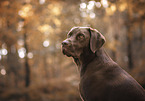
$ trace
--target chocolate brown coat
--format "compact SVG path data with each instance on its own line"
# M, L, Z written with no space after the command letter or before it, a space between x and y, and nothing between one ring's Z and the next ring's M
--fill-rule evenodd
M79 84L80 93L84 101L145 101L145 92L144 90L136 80L132 77L116 63L108 56L103 47L104 42L105 44L105 39L103 35L95 29L93 29L89 27L75 27L73 28L72 28L68 34L68 35L67 39L62 42L62 52L69 57L73 57L76 64L77 64L80 74L80 86Z

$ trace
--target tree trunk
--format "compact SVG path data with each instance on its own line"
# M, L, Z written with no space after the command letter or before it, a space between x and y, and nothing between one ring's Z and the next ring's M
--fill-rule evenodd
M27 56L28 50L27 41L26 43L27 36L25 32L24 35L24 46L26 50L25 63L24 67L25 65L25 85L27 88L30 84L30 66L29 65Z
M128 60L128 68L131 69L133 68L133 64L132 53L132 26L131 28L132 22L132 18L133 20L132 15L133 17L132 4L131 5L132 1L129 0L128 3L128 24L127 28L128 26L127 37L127 46L128 50L127 48Z

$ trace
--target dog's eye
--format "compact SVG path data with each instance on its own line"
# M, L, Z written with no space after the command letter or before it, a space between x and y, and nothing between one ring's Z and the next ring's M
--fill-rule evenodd
M66 36L69 38L72 36L69 34Z
M74 34L70 32L70 33L67 34L68 39L69 38Z
M86 37L82 34L78 34L76 37L76 39L81 41Z
M67 34L67 38L70 38L71 36L71 34Z

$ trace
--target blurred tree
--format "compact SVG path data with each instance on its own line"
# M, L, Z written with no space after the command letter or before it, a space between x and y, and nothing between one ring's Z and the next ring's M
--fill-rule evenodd
M105 45L106 50L113 59L133 76L141 85L145 84L145 70L144 66L145 56L144 52L145 50L144 43L145 45L145 17L144 13L145 1L141 0L136 1L134 0L93 0L95 1L87 0L20 0L1 0L0 3L0 100L7 101L17 100L23 101L27 100L32 101L48 100L55 101L80 101L79 95L77 89L79 78L78 74L76 67L71 58L68 58L62 55L61 50L61 43L66 37L66 35L71 28L75 26L89 26L97 29L105 36L107 41Z

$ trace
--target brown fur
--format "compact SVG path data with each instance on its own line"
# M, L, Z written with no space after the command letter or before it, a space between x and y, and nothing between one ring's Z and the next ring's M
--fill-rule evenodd
M145 92L143 88L137 83L137 81L133 78L116 63L108 56L103 47L102 47L105 42L105 39L103 35L95 29L93 29L89 27L74 27L76 28L72 28L68 34L68 38L62 42L62 50L65 55L73 57L75 62L77 65L80 72L80 93L84 101L145 101Z

